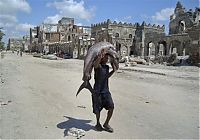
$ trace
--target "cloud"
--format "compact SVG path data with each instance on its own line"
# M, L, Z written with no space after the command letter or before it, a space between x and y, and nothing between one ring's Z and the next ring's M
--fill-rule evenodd
M17 22L18 21L16 17L12 15L1 15L0 13L0 27L10 27L14 26Z
M31 12L31 8L29 4L26 0L0 0L0 27L3 27L3 30L5 34L5 37L3 39L4 42L7 42L7 39L11 37L18 36L23 32L29 31L28 30L29 27L33 27L33 25L25 23L20 23L17 18L17 14L18 12L29 13Z
M76 23L77 26L83 26L83 24L81 23Z
M63 17L60 15L56 14L55 16L51 16L47 17L44 21L44 23L49 23L54 24L58 23L58 21Z
M152 19L155 21L164 21L169 20L171 14L172 15L174 12L174 8L167 8L163 9L161 11L157 12L156 12L154 16L152 16Z
M54 23L59 20L63 17L71 17L79 19L81 19L89 21L94 15L95 7L90 8L86 8L84 4L84 1L82 0L78 2L74 0L64 0L60 1L56 1L52 3L48 3L47 5L48 7L52 7L56 9L59 13L54 16L50 16L48 17L44 20L45 22L48 21L52 23Z
M126 16L124 17L118 18L114 18L113 22L114 21L118 22L116 23L122 22L123 23L128 22L126 23L131 22L132 16Z
M128 21L132 19L132 16L125 16L123 19L123 20Z
M143 19L145 21L151 20L151 16L149 16L145 14L141 14L140 16L142 20Z
M27 23L23 23L21 24L17 24L15 27L16 30L19 31L26 32L30 30L30 28L36 27L35 26Z
M19 11L26 12L26 13L30 13L31 9L31 8L28 3L24 0L1 0L0 3L0 13L3 14L14 14Z

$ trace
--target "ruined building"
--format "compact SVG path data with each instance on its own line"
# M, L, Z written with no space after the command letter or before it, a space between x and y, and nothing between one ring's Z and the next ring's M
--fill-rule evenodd
M50 23L43 24L30 30L30 44L32 50L39 52L57 53L61 51L69 54L75 58L83 58L86 54L88 49L96 42L107 41L113 44L118 52L122 56L132 56L141 57L146 59L151 58L155 58L161 56L168 56L171 54L175 53L180 56L189 55L199 55L200 41L200 8L197 8L193 11L191 8L188 12L179 1L177 3L174 12L170 17L169 29L169 33L170 34L166 35L165 30L165 26L155 25L148 24L144 22L140 24L138 23L125 23L108 20L107 21L91 25L91 27L85 26L79 26L75 25L73 18L64 17L55 24L48 24Z
M30 29L30 36L31 40L30 41L32 45L32 50L35 51L42 53L42 52L47 53L59 53L61 52L66 53L70 55L74 58L77 58L85 55L88 48L89 47L93 44L94 44L93 39L91 39L91 28L87 26L78 26L74 24L74 19L72 18L63 17L61 20L59 20L57 24L44 23L41 25L32 29Z
M8 43L8 45L11 51L12 49L13 51L16 50L22 50L23 48L23 39L21 38L9 38Z
M125 55L129 55L140 56L144 58L149 57L155 57L159 55L167 56L172 53L176 53L179 55L188 55L194 53L199 52L200 44L200 26L199 22L200 18L200 9L196 7L195 11L190 10L186 11L184 7L178 2L174 11L174 14L170 16L169 31L169 35L165 35L165 29L164 25L162 26L158 26L149 24L147 25L144 21L140 26L139 22L134 24L130 23L113 22L108 19L108 20L104 22L91 25L92 31L92 37L95 37L96 42L103 41L108 41L115 45L117 50L121 55L121 56Z
M110 42L116 46L116 50L118 51L121 56L130 55L140 56L144 56L148 55L148 51L146 46L146 42L147 35L150 36L165 36L164 30L164 26L160 27L158 24L158 26L149 24L147 25L144 21L141 25L138 23L133 24L131 23L120 23L122 22L117 23L116 21L112 22L109 18L106 22L104 22L96 24L92 24L91 29L92 27L92 37L94 37L96 41L97 42L102 41L106 41Z
M173 49L175 49L174 51L178 53L178 55L188 55L191 53L199 52L200 44L200 8L196 8L194 12L191 8L188 12L185 8L184 8L180 2L178 2L174 11L174 14L170 16L169 31L169 36L166 36L165 39L171 47L171 52L173 52Z

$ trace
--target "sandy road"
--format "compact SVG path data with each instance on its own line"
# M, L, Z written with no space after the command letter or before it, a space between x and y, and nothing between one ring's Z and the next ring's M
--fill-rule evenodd
M4 58L0 60L0 76L1 80L0 87L0 138L3 139L63 139L74 137L65 136L69 128L74 127L80 128L85 130L86 134L83 138L89 139L92 138L99 138L106 139L110 138L117 139L125 138L134 139L156 139L168 138L171 139L197 139L199 135L199 89L198 68L178 68L170 70L172 74L164 76L160 75L137 72L120 71L113 76L110 80L110 88L115 104L115 109L111 123L114 129L115 133L101 132L94 131L95 117L92 113L90 93L86 90L82 91L77 99L75 96L76 91L81 83L83 61L79 60L62 60L54 61L37 58L34 58L30 55L25 55L21 57L7 51ZM102 124L107 111L103 110L101 120ZM177 76L173 76L176 71Z

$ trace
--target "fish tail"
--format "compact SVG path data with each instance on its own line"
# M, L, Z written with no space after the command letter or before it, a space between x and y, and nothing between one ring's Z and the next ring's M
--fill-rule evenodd
M87 89L92 93L94 93L94 90L89 82L90 81L84 81L79 88L76 94L76 96L79 94L82 89L86 88Z

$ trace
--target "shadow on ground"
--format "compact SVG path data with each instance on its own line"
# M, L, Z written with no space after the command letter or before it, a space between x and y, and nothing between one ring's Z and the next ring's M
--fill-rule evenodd
M93 126L89 124L91 121L92 120L87 120L72 118L73 117L63 116L69 120L62 122L58 124L57 123L57 127L61 129L65 129L64 132L64 137L67 136L67 133L70 128L74 127L80 129L82 129L86 131L93 130L95 130L94 126Z

